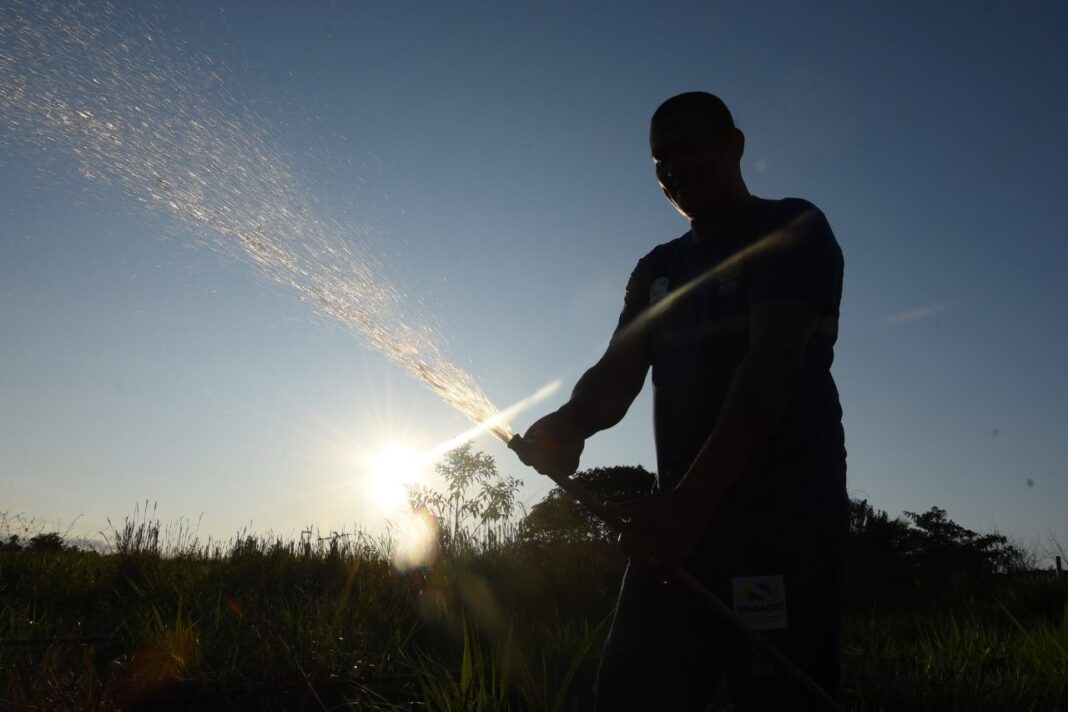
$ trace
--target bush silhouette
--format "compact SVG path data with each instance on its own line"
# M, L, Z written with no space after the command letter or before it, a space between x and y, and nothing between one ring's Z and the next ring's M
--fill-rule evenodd
M539 544L593 542L612 543L615 539L615 533L562 490L555 486L544 499L532 508L520 524L519 538L522 542ZM578 472L572 479L601 500L609 502L622 502L651 493L655 475L640 466L615 466L590 469Z
M62 551L65 547L63 537L55 532L39 534L30 539L28 545L29 550L37 552L53 552Z

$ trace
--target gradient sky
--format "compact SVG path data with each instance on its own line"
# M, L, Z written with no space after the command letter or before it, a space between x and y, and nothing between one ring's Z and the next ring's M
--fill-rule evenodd
M999 529L1023 541L1068 540L1068 326L1068 256L1063 208L1068 154L1068 12L1063 3L759 3L534 3L248 3L116 10L120 26L143 15L162 34L219 63L228 91L262 119L308 193L382 264L382 280L395 285L447 336L449 353L503 407L560 378L564 388L516 420L518 430L560 403L580 373L600 355L615 323L628 273L641 255L687 229L657 188L646 144L648 117L661 100L681 91L701 89L721 94L748 138L742 173L756 195L806 197L825 211L846 255L845 287L834 371L845 409L850 491L893 514L939 505L971 529ZM382 515L367 501L361 457L393 441L428 447L462 431L468 422L349 332L314 315L290 293L259 278L250 263L195 246L203 240L115 187L85 179L70 156L25 139L4 124L0 153L0 511L19 512L92 536L145 499L158 501L162 520L201 518L200 534L226 537L243 526L290 535L309 522L324 528L379 527ZM655 468L648 390L620 426L589 441L582 466L638 463ZM523 500L530 506L550 488L489 436L476 445L497 457L501 470L524 478Z

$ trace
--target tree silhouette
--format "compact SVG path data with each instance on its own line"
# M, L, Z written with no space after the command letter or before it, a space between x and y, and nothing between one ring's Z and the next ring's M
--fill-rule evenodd
M499 526L511 520L515 511L517 491L521 482L518 478L501 475L493 457L473 448L473 443L469 441L446 453L443 460L435 465L435 470L446 482L444 493L426 486L414 486L408 489L409 502L414 509L425 509L437 518L444 540L461 546L474 544L481 532L484 544L491 545L501 540Z
M935 506L922 513L904 512L904 518L890 518L885 511L876 510L866 500L850 501L850 534L848 542L847 580L850 590L848 598L856 602L886 600L888 590L907 588L939 586L954 583L968 586L994 575L1025 569L1028 565L1027 555L999 533L979 534L960 525L949 518L945 509Z
M998 533L979 534L960 525L948 518L946 510L935 506L923 513L905 512L905 516L912 522L913 547L910 553L916 561L918 575L929 580L943 579L949 571L959 575L984 576L1012 571L1025 558L1023 552L1011 545L1006 537Z

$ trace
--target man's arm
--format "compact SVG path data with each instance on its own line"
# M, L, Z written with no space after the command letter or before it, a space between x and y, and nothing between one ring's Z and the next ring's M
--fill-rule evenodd
M724 497L740 476L745 466L769 440L787 410L803 362L808 339L821 323L823 312L815 302L802 299L780 299L753 304L749 319L749 350L737 368L716 425L687 472L675 490L622 505L617 511L631 519L631 528L620 537L624 551L635 556L675 562L683 559L701 538Z
M735 373L716 426L678 486L679 490L699 501L710 515L715 511L725 494L737 480L746 465L769 440L786 411L803 364L808 339L822 321L822 313L818 305L808 300L785 299L758 303L752 307L749 322L750 347Z
M532 447L533 460L525 462L544 474L570 474L577 470L585 440L597 432L611 427L621 420L640 391L650 364L648 340L645 328L628 328L648 308L649 274L647 261L645 257L637 263L628 281L623 308L616 329L604 355L578 381L568 402L556 411L536 421L523 436Z
M532 446L532 460L523 460L544 475L571 474L577 470L585 440L597 432L611 427L621 420L642 388L649 365L648 358L634 343L627 343L614 338L600 360L583 374L576 385L568 402L556 411L536 421L522 437Z
M614 338L600 360L583 374L572 391L570 399L560 410L566 413L576 425L578 435L585 439L620 422L643 386L649 365L648 359L637 349Z

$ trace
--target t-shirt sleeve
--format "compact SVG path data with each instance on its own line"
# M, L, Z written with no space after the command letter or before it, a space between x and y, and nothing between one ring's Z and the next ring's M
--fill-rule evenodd
M770 237L766 249L758 250L754 256L754 274L750 290L750 304L779 299L805 299L817 303L827 315L838 316L842 288L843 258L839 246L823 213L813 206L809 205Z
M650 276L646 258L641 258L632 272L627 284L624 299L624 303L614 335L618 336L626 328L633 325L635 320L649 306Z

